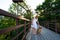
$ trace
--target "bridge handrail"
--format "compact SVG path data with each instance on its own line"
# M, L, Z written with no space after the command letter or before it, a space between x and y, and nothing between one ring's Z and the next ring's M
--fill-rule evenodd
M1 15L13 18L16 20L16 26L12 26L8 28L2 29L0 30L0 34L5 34L14 30L17 30L17 35L10 40L14 40L17 39L18 40L18 36L20 36L23 32L25 36L23 36L22 40L26 40L24 39L27 33L26 29L28 29L29 31L30 26L30 20L17 15L13 14L12 14L1 9L0 10L0 15ZM17 29L23 27L24 25L24 30L21 32L19 34ZM19 20L24 20L25 21L24 24L19 24ZM27 20L29 23L26 24ZM27 24L29 27L26 27Z
M1 9L0 10L0 15L11 17L17 19L28 21L30 21L30 20L17 15L13 14L12 14Z
M13 26L12 26L8 28L2 29L0 30L0 34L4 34L9 32L13 30L15 30L24 26L24 24L19 25ZM26 25L28 25L27 23Z

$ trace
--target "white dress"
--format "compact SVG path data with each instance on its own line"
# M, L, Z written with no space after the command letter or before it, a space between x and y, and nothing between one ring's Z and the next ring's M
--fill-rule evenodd
M35 18L32 20L31 28L32 27L36 29L38 29L38 26L36 22L39 20Z

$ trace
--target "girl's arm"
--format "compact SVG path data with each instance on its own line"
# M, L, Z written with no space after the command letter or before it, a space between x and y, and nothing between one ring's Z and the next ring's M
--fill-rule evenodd
M40 25L38 20L37 23L39 25Z
M38 19L37 20L37 24L40 25Z

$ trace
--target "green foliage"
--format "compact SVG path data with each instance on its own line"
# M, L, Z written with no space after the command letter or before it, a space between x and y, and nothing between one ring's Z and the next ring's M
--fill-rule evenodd
M24 16L26 18L31 19L31 11L27 9L29 9L25 2L21 3L17 3L19 4L15 3L12 3L9 9L9 12L17 15ZM28 15L29 15L29 16L28 17Z
M43 17L39 17L39 21L42 22L41 20L46 21L52 21L53 20L59 23L60 23L60 0L45 0L45 1L42 5L38 5L36 9L35 10L39 12L40 12L40 16L45 16L42 18ZM60 29L60 25L58 28Z
M59 20L60 17L60 11L59 13L60 9L59 11L60 7L60 1L56 0L57 1L52 0L48 1L50 0L44 0L46 1L42 4L44 5L38 5L36 9L37 12L38 10L41 14L39 15L44 15L47 19L48 20L53 20L53 19ZM43 9L43 13L42 11ZM59 18L58 18L58 17L59 17ZM56 18L57 18L57 19L56 19Z
M16 25L16 23L15 19L9 17L5 17L2 19L0 19L0 30L3 29ZM10 40L10 32L4 35L0 35L0 40Z
M2 19L0 19L0 29L6 28L11 26L16 25L16 23L15 19L9 17L5 17Z
M10 5L9 12L14 14L15 13L16 14L17 7L16 9L17 5L16 3L12 3L12 5Z

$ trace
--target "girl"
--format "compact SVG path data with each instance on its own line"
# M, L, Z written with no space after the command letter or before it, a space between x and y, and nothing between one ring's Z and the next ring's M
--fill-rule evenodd
M31 29L33 34L37 34L38 25L39 25L38 19L38 15L35 15L31 22Z

